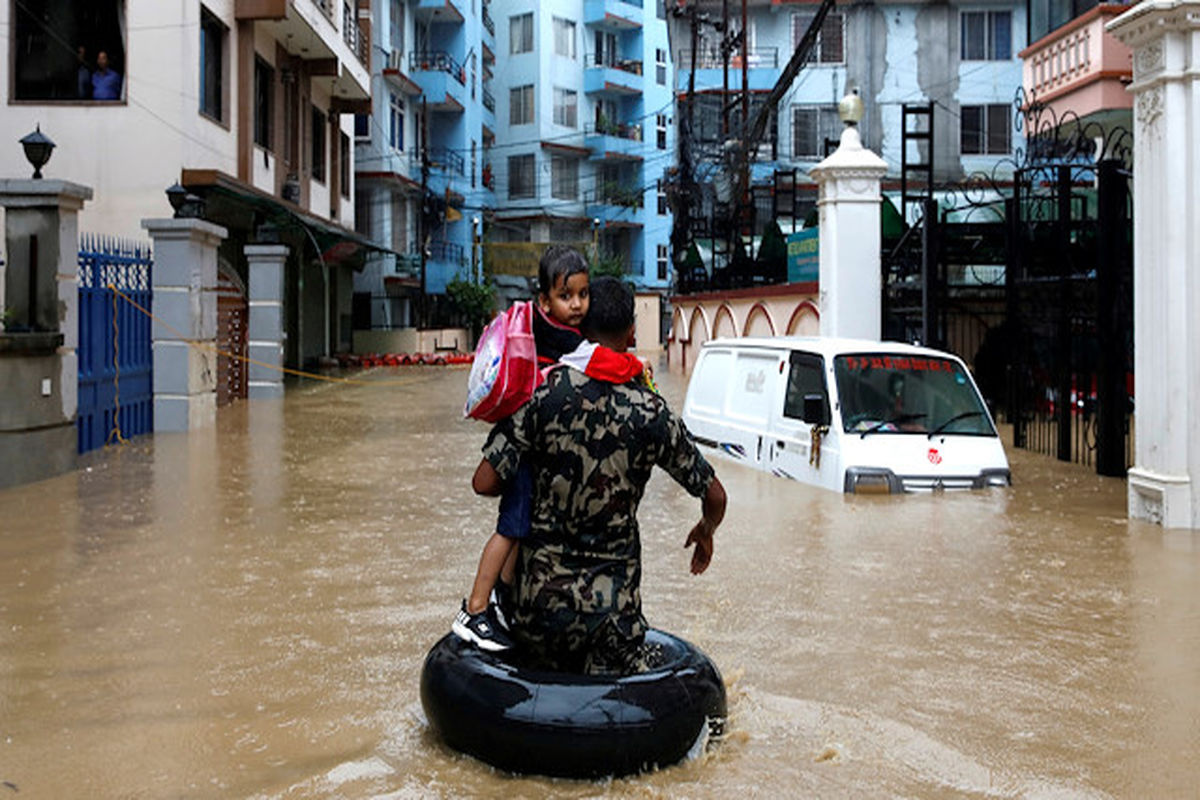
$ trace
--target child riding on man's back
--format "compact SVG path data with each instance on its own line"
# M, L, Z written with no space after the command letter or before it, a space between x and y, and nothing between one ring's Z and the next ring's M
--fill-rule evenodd
M564 360L595 378L621 383L641 375L646 365L634 355L621 353L585 343L578 329L589 308L589 279L586 262L578 251L564 245L554 245L547 249L539 263L539 292L532 324L539 368L548 368ZM452 626L453 633L487 650L498 651L510 648L512 643L502 629L508 624L492 599L508 594L496 584L513 584L518 540L526 535L530 528L533 489L532 472L523 463L501 497L497 526L484 548L470 595L464 600Z

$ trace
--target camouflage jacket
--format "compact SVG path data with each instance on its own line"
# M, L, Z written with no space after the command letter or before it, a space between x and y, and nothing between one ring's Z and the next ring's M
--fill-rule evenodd
M515 634L537 660L555 668L599 672L628 671L646 628L640 601L640 543L636 512L654 465L662 467L693 496L703 496L713 479L713 470L697 450L685 428L661 397L638 383L616 384L593 379L574 369L558 367L517 413L495 426L484 448L484 455L504 481L510 479L522 457L531 465L534 477L531 535L521 542Z

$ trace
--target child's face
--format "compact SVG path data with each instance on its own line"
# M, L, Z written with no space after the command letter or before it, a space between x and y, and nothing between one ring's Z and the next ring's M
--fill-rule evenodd
M565 280L558 277L549 295L544 294L538 295L541 309L557 322L573 327L578 328L589 308L589 276L585 271L570 275Z

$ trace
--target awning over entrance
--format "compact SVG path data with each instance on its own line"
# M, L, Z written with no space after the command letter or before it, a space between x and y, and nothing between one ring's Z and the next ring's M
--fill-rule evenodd
M218 170L182 169L180 183L184 188L205 200L205 219L228 228L248 230L253 237L255 230L267 222L281 231L299 231L319 255L322 263L362 270L369 255L376 254L402 255L373 242L363 235L329 220L323 219L296 205L243 182Z

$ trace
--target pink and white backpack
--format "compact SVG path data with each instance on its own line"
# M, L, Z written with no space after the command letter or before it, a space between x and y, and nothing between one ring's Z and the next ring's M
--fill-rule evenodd
M532 396L533 391L540 382L536 348L532 327L532 302L518 302L492 320L480 335L468 381L468 388L464 416L490 422L496 422L512 414Z

